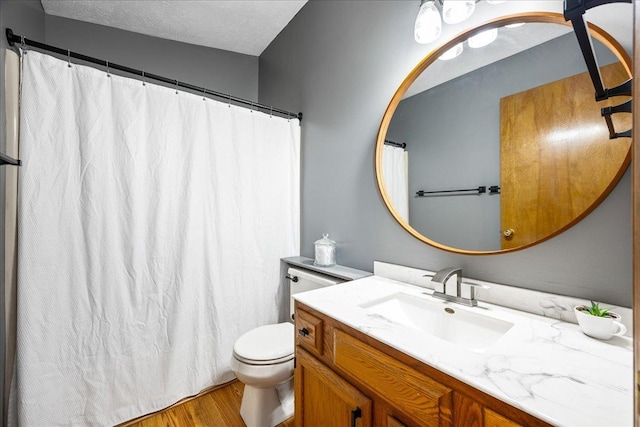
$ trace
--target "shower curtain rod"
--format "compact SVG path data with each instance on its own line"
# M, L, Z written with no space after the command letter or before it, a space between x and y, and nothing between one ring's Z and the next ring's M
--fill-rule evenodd
M12 29L6 28L6 35L9 45L13 47L17 43L22 47L29 46L77 59L106 67L108 71L113 69L136 75L146 79L151 79L159 81L179 87L189 89L204 95L211 95L238 104L249 106L253 108L262 110L271 114L275 113L286 117L295 118L302 120L302 112L296 113L251 101L241 98L211 90L203 87L198 87L175 79L171 79L107 61L84 55L79 53L38 42L13 33Z
M385 139L384 144L386 145L393 146L399 148L406 148L407 144L405 143L401 143Z

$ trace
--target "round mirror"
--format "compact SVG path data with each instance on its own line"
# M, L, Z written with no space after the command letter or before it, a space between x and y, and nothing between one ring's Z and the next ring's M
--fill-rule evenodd
M575 224L591 212L616 185L630 162L631 137L609 138L609 131L600 108L623 103L629 98L617 97L596 103L592 84L573 29L560 14L543 12L512 15L489 22L460 34L425 57L406 78L394 95L382 120L376 146L376 174L380 192L391 214L412 235L430 245L456 253L473 254L501 253L528 247L554 236ZM614 87L629 79L631 62L623 48L603 30L589 24L605 87ZM631 129L631 113L612 114L615 131L620 132Z

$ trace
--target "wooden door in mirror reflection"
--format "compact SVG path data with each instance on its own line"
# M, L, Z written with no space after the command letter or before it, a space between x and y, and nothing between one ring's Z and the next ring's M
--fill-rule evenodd
M501 217L502 249L520 247L556 234L568 224L575 224L593 203L599 203L609 186L617 182L616 176L625 172L619 168L629 153L631 138L609 139L608 128L600 113L602 107L619 104L627 100L620 97L597 103L589 75L583 73L502 98L500 103L501 137ZM630 76L620 62L600 68L606 87L613 87L627 80ZM615 127L619 132L631 128L631 114L622 113L613 116Z

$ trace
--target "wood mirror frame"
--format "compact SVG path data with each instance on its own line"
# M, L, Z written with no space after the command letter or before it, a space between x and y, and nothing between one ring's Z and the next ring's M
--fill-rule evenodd
M512 252L530 247L556 236L579 222L595 209L608 195L617 184L631 162L631 141L624 161L615 176L603 192L586 210L562 227L538 240L518 247L505 249L484 251L461 249L448 246L432 240L422 234L412 227L398 212L392 204L384 183L382 169L382 156L385 139L393 116L405 93L419 76L423 72L443 54L456 45L479 33L489 29L517 23L549 23L563 25L571 28L571 22L566 22L562 14L551 12L528 12L500 17L464 31L428 54L418 64L406 77L393 96L384 114L377 136L375 154L375 166L377 185L384 202L390 213L401 226L414 237L423 242L440 249L455 253L469 255L486 255ZM589 22L590 30L592 37L600 42L613 53L624 67L628 75L632 75L632 63L628 54L616 40L602 29Z

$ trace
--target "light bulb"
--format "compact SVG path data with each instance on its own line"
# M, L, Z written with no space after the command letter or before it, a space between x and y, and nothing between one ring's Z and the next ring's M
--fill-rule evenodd
M493 42L497 37L498 32L497 27L489 30L484 31L474 36L469 38L468 41L469 47L474 48L478 48L486 46Z
M446 51L446 52L439 56L440 61L441 60L448 60L453 59L459 56L463 51L463 44L459 43L452 48Z
M442 29L442 22L438 11L433 0L422 2L415 22L414 35L416 42L423 44L429 43L435 40L440 36Z
M443 21L449 24L454 24L459 23L463 21L472 15L475 9L475 1L449 0L445 0L443 4Z

